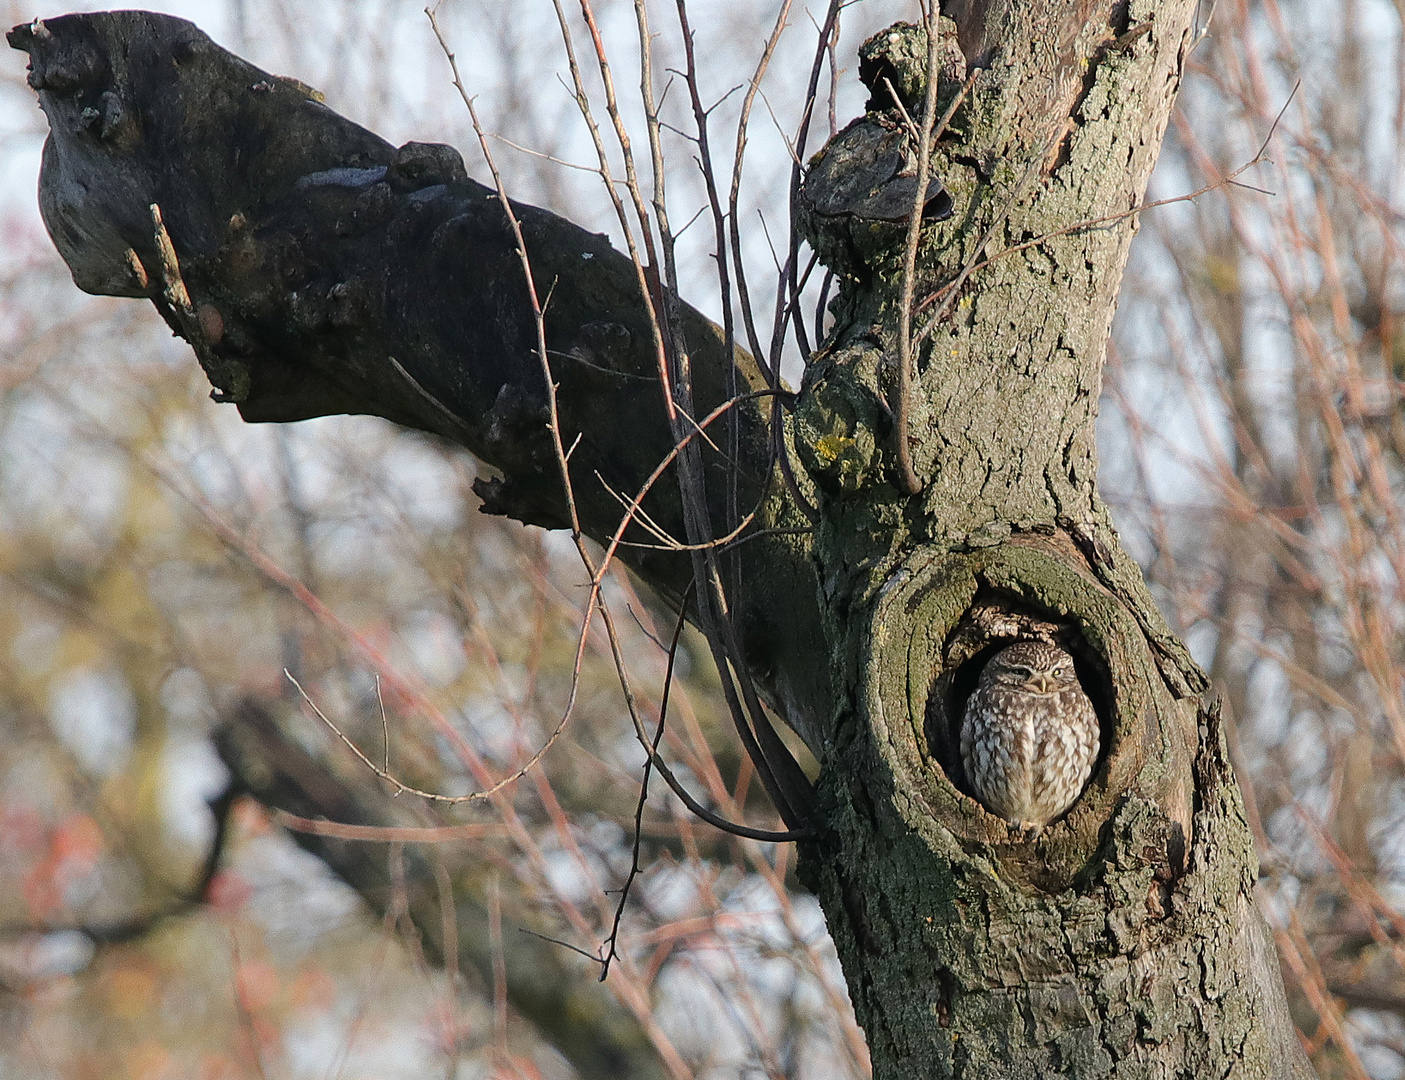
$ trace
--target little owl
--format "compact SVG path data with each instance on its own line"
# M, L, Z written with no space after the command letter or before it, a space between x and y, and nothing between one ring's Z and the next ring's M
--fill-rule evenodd
M1071 656L1059 646L1043 642L1021 641L1001 649L986 665L967 704L960 729L960 752L969 784L985 808L1021 828L1038 830L1065 811L1077 798L1090 775L1099 747L1099 723L1092 703L1080 685Z

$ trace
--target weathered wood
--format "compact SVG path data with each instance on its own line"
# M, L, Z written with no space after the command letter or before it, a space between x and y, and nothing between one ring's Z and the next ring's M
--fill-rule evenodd
M176 333L190 341L222 401L233 402L249 421L287 421L338 413L369 413L448 438L499 469L502 477L477 484L487 511L558 529L567 523L565 498L546 424L546 394L527 289L507 220L493 191L469 179L455 149L412 142L399 150L313 99L306 88L262 71L224 50L187 21L139 11L61 17L12 29L8 40L31 55L29 78L51 123L41 171L40 203L46 225L80 288L93 293L151 298ZM582 529L607 542L624 515L615 493L631 500L671 449L650 325L632 264L604 239L544 210L517 204L539 296L546 297L547 338ZM736 609L738 633L756 679L792 724L811 740L828 708L828 688L806 662L823 651L805 520L770 476L769 398L757 396L735 407L741 435L740 506L757 511L754 538L735 552L751 585ZM719 329L684 304L684 331L693 355L699 418L727 399L727 362ZM693 576L687 555L627 547L620 557L665 595L677 600ZM159 204L194 310L185 318L165 299L150 207ZM685 536L673 470L643 504L648 516L674 537ZM725 520L724 463L709 448L710 507ZM739 350L734 358L743 391L766 385L753 359ZM657 537L635 527L627 538L657 546Z
M898 489L891 414L905 224L852 210L854 169L887 167L901 122L877 84L866 115L812 161L796 221L841 281L834 332L810 360L785 435L822 518L813 537L770 469L765 402L741 407L743 504L759 504L761 528L788 530L740 546L738 624L755 677L820 760L825 836L802 845L801 872L823 903L879 1077L1304 1077L1311 1073L1289 1022L1275 956L1251 895L1256 859L1203 675L1163 623L1096 490L1095 413L1106 341L1135 217L1148 179L1189 51L1193 0L965 0L947 5L944 79L983 66L932 161L949 200L922 225L909 448L922 491L909 498ZM51 232L82 288L152 298L247 419L284 420L336 411L370 412L453 439L503 471L483 492L491 509L552 527L563 522L524 287L502 211L445 147L392 148L284 83L223 52L182 21L128 13L64 18L10 33L32 55L32 81L52 122L40 197ZM543 211L519 207L539 292L549 294L547 333L587 533L607 537L620 509L599 479L629 495L670 448L647 319L629 264L603 241ZM1056 634L1071 647L1103 723L1103 751L1088 789L1070 813L1033 839L1012 831L962 791L950 744L955 720L986 650L1020 632ZM689 309L683 314L700 415L721 400L732 363L747 387L763 385L749 356L725 357L717 331ZM924 30L898 25L865 47L865 73L912 92L926 81ZM148 206L160 202L192 297L188 314L163 298ZM630 564L668 597L687 588L687 559L634 549ZM651 517L683 536L680 500L671 476L646 505ZM133 247L150 280L138 284L124 254ZM722 484L709 484L709 509L722 520Z

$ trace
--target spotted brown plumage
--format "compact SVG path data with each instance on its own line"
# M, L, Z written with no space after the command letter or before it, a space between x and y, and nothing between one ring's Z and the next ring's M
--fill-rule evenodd
M1093 704L1081 686L1071 657L1064 649L1043 641L1021 641L1006 647L989 659L966 706L960 729L960 752L966 775L974 794L988 810L1024 829L1040 829L1069 808L1086 785L1099 749L1099 723Z

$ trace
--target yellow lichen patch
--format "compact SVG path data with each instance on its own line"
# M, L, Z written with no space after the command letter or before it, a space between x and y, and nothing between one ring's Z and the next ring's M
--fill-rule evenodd
M288 76L277 76L281 81L299 92L309 99L318 103L325 104L325 95L319 90L295 78Z
M826 463L832 463L855 449L855 440L849 437L834 435L825 435L818 439L815 444L816 455Z

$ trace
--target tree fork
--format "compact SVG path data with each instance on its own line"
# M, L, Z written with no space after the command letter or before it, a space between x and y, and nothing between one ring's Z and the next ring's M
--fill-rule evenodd
M931 159L953 212L921 227L908 414L915 497L897 487L891 414L906 224L872 211L914 165L883 78L918 116L927 78L925 32L899 24L864 47L871 109L810 162L796 222L841 283L833 332L809 364L786 436L821 505L816 532L768 472L770 406L763 395L738 403L743 506L757 505L760 537L740 545L738 632L758 685L819 758L826 837L802 845L801 870L823 904L879 1076L1308 1076L1265 926L1253 903L1254 853L1203 676L1161 620L1096 491L1095 413L1105 344L1135 218L1068 232L1069 224L1133 211L1142 197L1190 47L1194 0L957 0L941 25L944 78L982 67ZM563 524L525 289L504 214L451 149L411 144L398 150L310 99L305 89L244 64L183 21L138 12L62 17L12 30L51 124L40 190L46 224L82 289L151 299L194 348L218 390L250 420L288 420L339 412L367 412L453 440L503 472L481 488L487 509L553 528ZM546 315L563 422L585 531L608 540L630 498L672 447L634 268L603 240L537 208L517 206ZM1102 719L1103 750L1088 789L1070 813L1034 838L1018 835L964 793L951 750L953 723L987 649L1019 632L1056 634L1069 646ZM749 355L725 356L716 327L682 307L700 416L725 400L729 369L758 393L766 382ZM689 580L687 554L631 548L620 556L675 603ZM191 299L188 317L167 302L150 206L159 205ZM644 502L649 516L682 537L682 504L672 473ZM725 520L721 483L708 486L713 520Z

